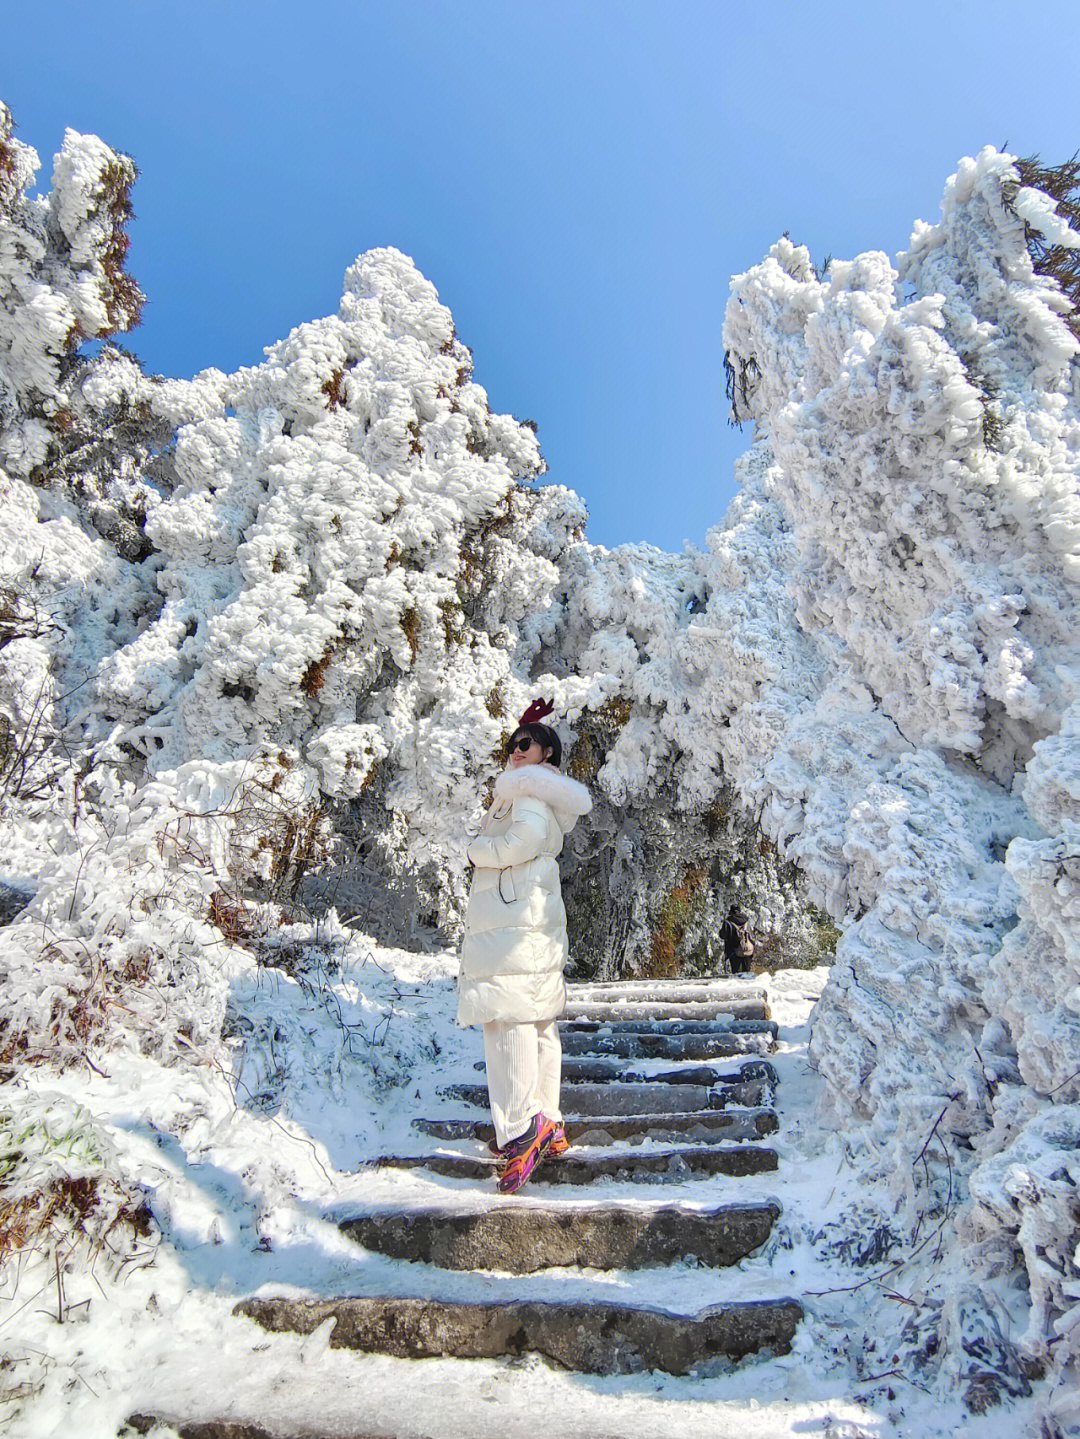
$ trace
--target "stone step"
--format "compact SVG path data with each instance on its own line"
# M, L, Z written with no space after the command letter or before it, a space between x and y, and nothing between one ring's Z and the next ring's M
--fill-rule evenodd
M736 1177L777 1170L778 1162L776 1151L755 1144L714 1146L664 1149L571 1150L559 1158L544 1160L529 1180L530 1191L537 1184L584 1184L605 1178L616 1178L626 1182L681 1182L690 1176L723 1174ZM478 1156L453 1153L437 1153L425 1155L386 1156L373 1161L377 1167L424 1170L452 1178L479 1180L495 1177L496 1163L494 1156Z
M299 1439L298 1432L293 1424L284 1429L278 1426L264 1427L262 1423L231 1419L218 1419L186 1421L172 1414L135 1413L129 1416L120 1432L119 1439L128 1439L129 1434L146 1435L159 1428L178 1435L180 1439ZM304 1426L303 1439L389 1439L385 1432L376 1434L368 1428L343 1430L335 1426L333 1434Z
M447 1270L495 1270L513 1274L525 1274L556 1267L580 1267L603 1270L657 1267L693 1258L712 1268L735 1265L767 1240L780 1211L776 1203L754 1203L701 1210L673 1204L646 1208L615 1204L562 1206L537 1204L499 1205L485 1210L464 1212L441 1207L380 1212L345 1217L338 1222L342 1232L368 1250L394 1259L431 1264Z
M591 978L577 979L571 978L567 980L569 987L611 989L635 989L654 987L662 989L684 985L705 985L745 989L762 994L766 992L761 976L747 973L739 974L685 974L670 976L628 976L606 980Z
M767 1003L767 993L763 988L708 980L694 981L649 981L567 985L567 1001L574 1005L596 1001L610 1003L628 1001L666 1004L692 1002L754 1002Z
M767 1002L759 999L676 1003L663 1001L658 1002L634 1001L612 1002L604 1000L568 1002L562 1018L566 1020L589 1019L598 1021L637 1020L713 1020L721 1016L731 1016L735 1018L765 1020L769 1018Z
M567 1121L565 1126L568 1139L575 1145L607 1144L616 1141L640 1142L649 1138L661 1141L675 1139L691 1139L698 1143L756 1139L776 1132L778 1125L775 1111L768 1108L712 1110L678 1114L659 1114L620 1116L596 1116ZM491 1121L479 1119L451 1118L447 1119L416 1119L413 1126L430 1136L446 1140L473 1139L488 1143L495 1137Z
M561 1029L561 1042L564 1056L607 1055L631 1059L659 1058L671 1061L724 1059L746 1054L767 1054L775 1049L775 1038L767 1031L747 1033L730 1031L726 1032L707 1027L705 1033L675 1034L656 1033L650 1030L602 1030L595 1026Z
M522 1300L482 1303L366 1296L329 1299L249 1298L236 1305L235 1313L249 1317L267 1331L310 1334L330 1319L336 1320L329 1346L410 1358L436 1357L491 1358L535 1352L572 1371L601 1374L628 1373L655 1370L685 1375L719 1358L734 1360L762 1352L787 1353L803 1310L793 1298L715 1306L693 1317L610 1303L550 1303Z
M749 1082L712 1087L704 1084L622 1083L577 1083L565 1086L562 1093L564 1114L572 1118L596 1115L632 1115L656 1113L683 1113L700 1110L719 1109L734 1105L758 1108L771 1100L772 1086L760 1081ZM488 1092L485 1085L453 1085L443 1092L451 1098L481 1108L488 1107Z
M775 1039L778 1032L777 1022L769 1020L741 1020L722 1015L710 1019L628 1020L611 1020L579 1019L560 1022L560 1034L603 1033L652 1034L666 1036L714 1036L766 1034Z
M562 1067L562 1081L567 1084L612 1082L662 1084L680 1084L695 1083L712 1087L760 1081L775 1089L778 1082L776 1070L767 1060L751 1060L736 1070L719 1068L701 1063L688 1064L679 1068L650 1071L627 1068L602 1057L565 1060Z
M777 1072L772 1064L762 1059L748 1059L737 1067L721 1070L696 1062L686 1064L678 1068L650 1071L629 1069L602 1056L564 1059L560 1070L563 1082L591 1081L595 1082L616 1081L639 1083L698 1083L709 1085L738 1083L753 1080L762 1080L775 1087L778 1082ZM479 1072L486 1072L486 1064L481 1059L473 1067Z

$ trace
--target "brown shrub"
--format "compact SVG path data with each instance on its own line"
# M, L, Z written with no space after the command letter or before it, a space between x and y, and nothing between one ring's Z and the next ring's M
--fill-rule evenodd
M346 398L343 386L345 377L345 372L343 368L339 367L334 369L330 377L321 385L321 391L327 398L328 409L335 411L346 403Z
M414 663L418 655L420 631L420 618L416 607L410 607L403 612L399 622L410 646L411 657Z
M229 897L223 890L217 890L211 896L209 906L209 920L222 934L229 943L245 947L250 945L253 933L251 918L247 908L241 900Z
M659 913L650 943L650 957L641 976L647 978L675 978L682 972L683 958L681 947L696 902L707 882L707 866L690 866L685 872L682 879L670 890Z
M333 647L328 645L322 656L318 660L310 662L300 681L300 689L311 699L317 698L325 682L326 672L333 654Z
M679 959L674 939L672 935L662 930L654 930L651 937L649 962L642 974L642 978L667 978L676 977L680 971Z

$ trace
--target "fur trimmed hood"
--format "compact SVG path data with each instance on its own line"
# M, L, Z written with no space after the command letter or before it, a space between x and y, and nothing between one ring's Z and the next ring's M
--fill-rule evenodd
M496 801L511 802L516 798L529 797L541 800L553 811L556 821L565 834L570 830L578 818L592 810L592 799L586 787L552 766L545 764L534 764L505 769L496 777L494 791Z

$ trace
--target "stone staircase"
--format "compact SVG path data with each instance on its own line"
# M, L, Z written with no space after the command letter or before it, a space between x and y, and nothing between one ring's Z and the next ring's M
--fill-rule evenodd
M495 1159L485 1147L492 1136L484 1084L450 1086L443 1094L458 1112L419 1119L417 1130L443 1143L412 1155L387 1156L379 1165L483 1182L490 1202L481 1208L451 1204L342 1216L340 1229L370 1252L450 1270L491 1271L520 1275L558 1268L642 1270L694 1259L708 1267L732 1266L765 1243L780 1210L774 1201L701 1208L668 1202L566 1202L548 1193L600 1181L691 1185L698 1176L756 1174L777 1169L777 1153L760 1142L776 1129L774 1069L762 1055L776 1043L763 992L728 982L572 986L562 1030L566 1052L562 1101L572 1150L561 1159L546 1161L520 1195L509 1201L494 1193ZM270 1331L310 1332L334 1316L333 1345L402 1356L486 1357L534 1351L574 1369L603 1374L656 1368L682 1374L719 1355L734 1360L762 1350L786 1351L802 1310L793 1299L726 1304L694 1316L668 1314L649 1305L649 1280L642 1279L639 1304L539 1302L528 1297L468 1302L380 1295L314 1300L264 1298L245 1300L237 1309Z
M418 1151L379 1159L381 1172L472 1182L433 1203L385 1205L336 1216L343 1234L374 1256L432 1268L418 1271L412 1292L314 1298L264 1297L244 1299L234 1310L270 1332L311 1334L332 1319L331 1347L403 1357L489 1358L534 1353L581 1373L606 1374L661 1370L678 1376L763 1353L787 1353L803 1310L792 1297L727 1301L694 1313L674 1312L651 1301L656 1271L690 1263L716 1270L736 1266L766 1243L781 1208L772 1197L717 1204L710 1176L756 1176L778 1169L777 1153L764 1142L776 1129L776 1071L765 1056L775 1047L776 1025L769 1020L764 992L730 980L571 986L564 1022L563 1110L571 1149L564 1157L544 1161L518 1196L498 1197L485 1085L452 1085L443 1091L446 1111L417 1119ZM575 1289L566 1272L620 1271L620 1303ZM454 1292L453 1273L473 1282L473 1293ZM551 1276L541 1298L529 1287Z

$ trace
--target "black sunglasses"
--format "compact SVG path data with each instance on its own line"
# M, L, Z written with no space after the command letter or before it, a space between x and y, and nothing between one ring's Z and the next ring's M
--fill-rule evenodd
M513 742L509 745L509 754L517 751L526 752L537 742L531 736L524 736Z

